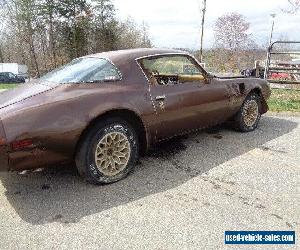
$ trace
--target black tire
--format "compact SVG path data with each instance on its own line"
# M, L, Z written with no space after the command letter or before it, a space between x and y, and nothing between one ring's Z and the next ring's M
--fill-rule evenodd
M246 98L243 103L243 104L237 114L235 115L234 120L234 128L239 131L242 132L251 132L255 130L258 126L261 116L261 108L262 106L260 96L255 93L250 93ZM247 113L246 108L249 104L250 103L254 104L255 101L258 110L257 114L254 115L253 122L247 124L246 119L246 115Z
M126 177L134 168L138 159L139 155L139 143L137 134L133 127L126 121L122 119L115 117L106 118L98 123L88 131L80 144L77 152L75 158L76 165L79 173L82 176L89 182L96 185L103 184L108 184L116 182ZM126 137L130 145L130 154L128 162L125 168L120 172L113 176L107 175L100 171L97 167L95 158L95 154L98 143L108 134L115 132L120 133Z

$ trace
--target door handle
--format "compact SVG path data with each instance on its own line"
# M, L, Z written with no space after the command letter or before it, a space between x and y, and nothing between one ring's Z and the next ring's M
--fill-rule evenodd
M160 96L156 96L155 100L158 101L162 101L166 99L166 96L164 95Z

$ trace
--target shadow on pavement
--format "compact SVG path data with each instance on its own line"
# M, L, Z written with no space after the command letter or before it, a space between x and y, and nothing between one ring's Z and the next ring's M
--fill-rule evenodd
M84 217L94 214L161 192L177 187L196 176L200 175L221 164L258 147L262 147L265 143L290 132L297 127L297 123L283 119L271 117L264 117L258 130L252 133L244 134L235 132L223 127L212 130L199 132L182 138L178 138L162 144L158 146L141 159L141 163L136 168L135 172L126 179L115 184L104 186L95 186L85 183L77 174L76 170L72 167L58 167L54 169L49 169L39 173L34 173L24 176L20 176L15 173L0 173L0 180L6 190L5 194L12 207L22 219L31 224L43 224L55 222L66 223L77 223Z

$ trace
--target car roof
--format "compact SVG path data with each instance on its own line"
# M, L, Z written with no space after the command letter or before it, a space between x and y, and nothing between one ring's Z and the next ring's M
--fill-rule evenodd
M185 52L180 50L168 49L148 48L137 48L139 49L135 49L119 50L106 52L85 56L86 57L93 57L104 58L108 59L114 63L116 63L120 61L130 61L134 60L138 58L145 57L153 55L170 54L188 54Z
M107 60L114 64L122 74L122 79L130 82L139 81L145 80L145 75L141 71L141 67L136 63L136 59L152 56L163 55L168 55L172 54L179 55L188 55L189 53L180 50L170 49L146 48L140 48L136 49L118 50L84 56L83 58L92 58L90 57L98 58L102 58Z

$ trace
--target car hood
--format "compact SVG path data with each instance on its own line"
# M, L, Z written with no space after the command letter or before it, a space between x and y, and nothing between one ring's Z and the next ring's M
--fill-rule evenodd
M0 93L0 109L2 109L10 105L12 105L26 99L42 93L50 90L56 87L54 86L56 85L49 85L41 83L30 83L28 84L24 84L14 89L8 90Z

